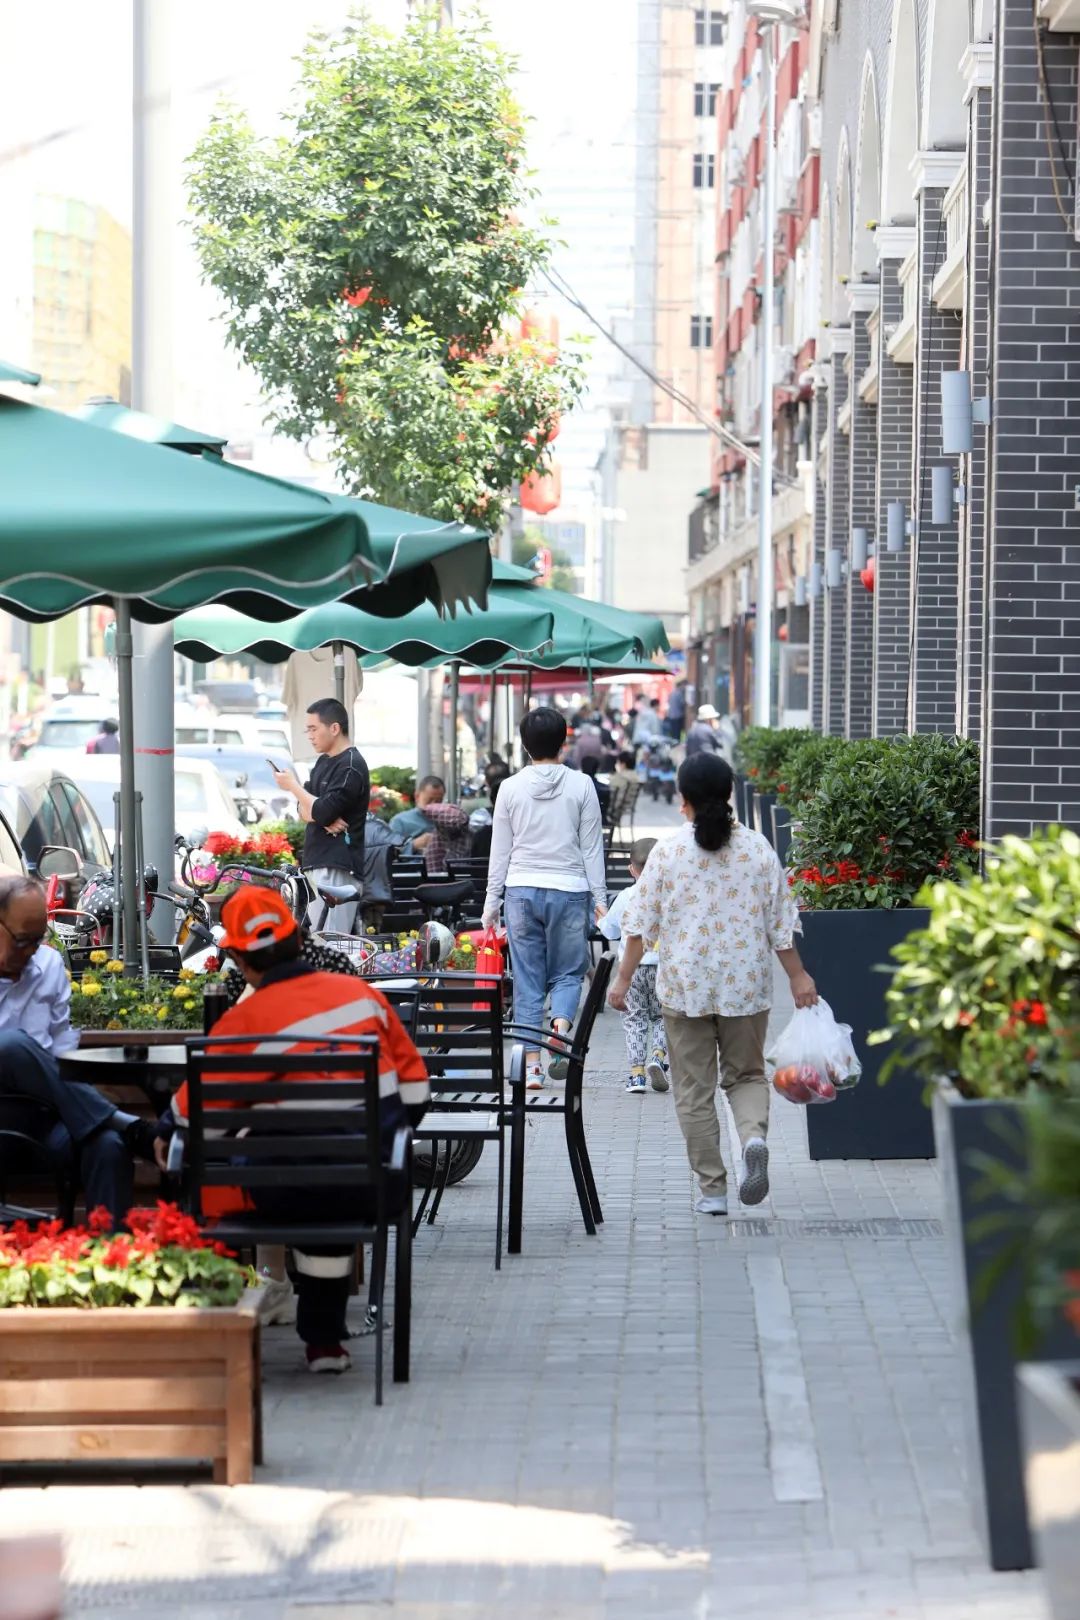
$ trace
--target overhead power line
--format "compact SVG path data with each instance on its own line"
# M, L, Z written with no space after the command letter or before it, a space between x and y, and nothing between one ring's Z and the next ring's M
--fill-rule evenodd
M609 342L659 389L682 407L722 442L739 453L755 468L760 466L760 453L743 441L734 433L701 410L696 402L650 367L612 332L581 299L559 272L546 268L541 272L553 289L583 315ZM798 480L777 472L776 480L790 487L798 487Z

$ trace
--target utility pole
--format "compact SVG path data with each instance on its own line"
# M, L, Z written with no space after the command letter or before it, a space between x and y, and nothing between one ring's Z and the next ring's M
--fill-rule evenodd
M763 296L761 322L761 379L758 568L754 653L754 722L767 728L771 723L773 580L773 514L772 491L773 457L773 364L775 224L775 112L776 92L775 40L776 24L764 24L762 42L766 96L765 133L765 160L763 186Z
M170 39L174 0L133 0L133 267L132 406L168 419L173 414L172 233L175 212L172 164ZM156 866L163 889L172 880L174 869L174 661L172 625L148 625L133 623L135 779L142 801L144 860ZM161 907L155 917L172 936L173 907ZM147 534L146 545L152 548L157 537Z

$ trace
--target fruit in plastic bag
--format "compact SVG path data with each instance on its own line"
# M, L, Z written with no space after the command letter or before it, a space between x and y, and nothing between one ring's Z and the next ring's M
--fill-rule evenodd
M853 1087L862 1071L851 1038L850 1026L838 1025L827 1002L819 1001L815 1006L797 1009L788 1025L776 1039L766 1056L775 1090L797 1105L810 1105L834 1101L839 1090Z

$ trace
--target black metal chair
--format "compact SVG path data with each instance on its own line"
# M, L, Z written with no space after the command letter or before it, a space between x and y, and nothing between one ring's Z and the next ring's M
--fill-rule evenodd
M395 1133L389 1165L382 1158L377 1041L364 1037L321 1038L305 1052L294 1051L296 1035L245 1036L201 1037L187 1041L189 1122L187 1159L192 1210L208 1232L231 1248L249 1248L264 1242L300 1249L373 1244L372 1302L376 1308L376 1405L382 1405L384 1300L389 1229L396 1228L393 1342L393 1381L409 1381L411 1286L411 1132L404 1126ZM224 1186L256 1197L261 1190L295 1192L313 1208L320 1190L335 1196L368 1192L376 1213L346 1218L277 1219L254 1211L215 1217L203 1209L206 1191Z
M384 982L382 987L425 1059L432 1093L431 1106L413 1135L416 1143L432 1143L433 1171L414 1216L414 1232L418 1230L430 1200L429 1225L436 1219L449 1178L455 1144L495 1142L497 1146L496 1270L501 1268L505 1175L505 1132L508 1126L504 1075L501 983L464 974L444 973L424 976L423 981L405 989ZM440 1170L440 1149L445 1150Z
M555 1040L551 1032L514 1022L504 1026L504 1034L514 1041L509 1076L511 1114L521 1121L530 1117L562 1117L571 1169L586 1232L593 1236L603 1217L585 1137L583 1111L583 1081L585 1064L595 1020L604 1004L613 964L612 955L604 954L595 965L589 990L568 1044ZM526 1092L526 1053L539 1050L569 1058L569 1069L562 1093L548 1091ZM507 1252L520 1253L524 1178L523 1131L512 1131L510 1179L510 1234Z
M55 1215L67 1226L74 1224L77 1178L75 1161L62 1162L46 1147L44 1139L55 1122L55 1117L45 1105L26 1097L0 1096L0 1221L21 1219L46 1220L53 1218L49 1213L8 1203L9 1177L39 1174L53 1178L56 1198Z

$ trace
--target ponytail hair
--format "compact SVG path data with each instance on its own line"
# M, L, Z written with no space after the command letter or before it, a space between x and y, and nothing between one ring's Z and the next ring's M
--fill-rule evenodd
M684 761L678 772L678 790L694 812L693 826L695 841L705 851L718 851L727 846L731 839L734 826L734 816L731 801L734 779L731 767L718 755L699 752Z

